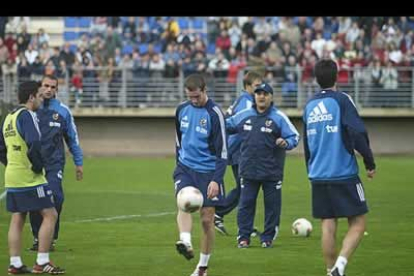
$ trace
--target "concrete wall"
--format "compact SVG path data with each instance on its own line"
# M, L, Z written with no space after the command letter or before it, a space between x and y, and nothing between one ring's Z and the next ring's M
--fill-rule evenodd
M175 131L173 118L150 118L116 117L107 118L99 117L76 117L75 121L77 125L79 133L81 145L86 156L100 156L104 155L115 156L135 156L139 155L144 156L155 156L174 155L175 151ZM369 133L372 148L375 154L414 154L414 118L363 118ZM299 118L293 118L292 122L296 126L300 133L302 133L302 125ZM301 144L293 152L299 154L303 153L303 145Z

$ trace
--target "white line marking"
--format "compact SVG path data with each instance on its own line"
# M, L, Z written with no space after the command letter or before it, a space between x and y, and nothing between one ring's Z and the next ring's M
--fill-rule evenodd
M0 196L0 202L5 198L7 194L7 190L3 192Z
M145 217L156 217L174 214L176 214L176 212L160 212L162 213L144 214L130 215L126 215L111 217L106 217L90 219L76 220L73 222L78 223L85 223L102 221L106 221L121 220L134 218Z

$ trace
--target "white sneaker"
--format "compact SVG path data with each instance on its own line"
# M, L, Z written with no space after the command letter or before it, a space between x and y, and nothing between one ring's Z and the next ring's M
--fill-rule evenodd
M190 276L207 276L207 267L199 267L197 266L195 270Z

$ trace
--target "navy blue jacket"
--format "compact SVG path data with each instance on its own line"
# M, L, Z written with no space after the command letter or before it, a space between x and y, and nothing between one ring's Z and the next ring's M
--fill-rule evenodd
M224 183L223 179L227 163L227 139L225 127L224 115L219 107L210 98L204 107L197 107L192 105L189 100L179 105L176 110L175 122L176 124L176 153L177 161L195 171L203 173L215 172L212 180L220 184Z
M253 107L245 110L227 119L226 120L226 127L229 133L239 133L242 139L241 146L241 155L239 167L239 174L242 178L265 181L274 181L283 180L283 175L286 151L295 148L299 141L299 134L296 129L285 114L272 105L263 113L258 113L254 104ZM281 137L286 140L288 144L287 149L282 149L276 145L276 140Z
M65 141L73 157L74 163L77 166L83 166L83 153L80 147L76 126L71 113L68 107L60 102L59 100L53 98L49 100L45 99L42 106L36 112L39 119L39 124L42 137L42 156L44 160L46 170L63 170L65 165L65 152L64 141Z
M38 119L35 113L28 110L24 110L18 115L16 125L19 133L26 143L28 148L28 152L27 154L29 159L32 164L32 170L36 173L41 173L44 166L41 156L41 136L38 125ZM3 128L4 121L3 121L0 128L0 162L7 166L7 150L2 130ZM12 111L12 113L17 111L19 109L23 106L19 106Z
M309 179L314 183L328 181L342 183L343 180L355 178L358 174L358 165L354 152L354 148L362 155L366 169L375 169L375 165L373 155L369 145L369 141L367 133L363 123L351 98L346 93L327 90L323 90L312 97L305 106L303 118L304 126L304 149Z

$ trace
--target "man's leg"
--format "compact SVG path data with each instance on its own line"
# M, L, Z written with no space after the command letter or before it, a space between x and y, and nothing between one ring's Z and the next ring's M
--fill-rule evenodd
M176 242L176 247L177 251L181 254L187 259L189 260L193 258L194 256L191 239L192 223L192 216L190 213L186 213L180 210L178 210L177 218L177 222L178 228L180 235L180 240Z
M234 179L236 183L236 187L229 192L226 196L224 205L217 207L216 208L216 214L222 218L229 213L235 208L236 208L239 202L240 196L240 179L238 173L238 164L234 164L236 165L232 165L232 168Z
M214 224L214 220L215 208L213 207L203 207L200 212L202 231L200 247L200 257L199 261L195 270L191 276L207 275L208 264L214 244L215 238Z
M272 247L272 241L276 238L280 219L281 209L281 185L274 181L269 182L263 182L264 202L265 210L264 231L261 236L262 247Z
M348 230L342 243L342 247L334 265L334 269L337 268L339 275L344 275L346 265L349 259L355 251L360 243L360 242L363 237L366 226L366 215L359 215L357 216L348 217Z
M254 221L256 206L256 201L260 186L258 182L248 181L244 179L241 185L241 193L239 206L237 218L238 228L239 229L238 234L238 243L242 240L250 241L250 236L253 229L253 225Z
M8 237L9 251L10 257L20 257L21 255L22 233L25 220L26 216L26 214L20 213L13 213L11 217L11 220L9 228Z
M33 212L29 212L29 216L32 234L33 236L33 244L32 248L29 249L36 252L38 249L38 237L39 231L43 218L39 211L31 211Z
M322 232L322 251L325 263L327 270L328 271L333 268L334 265L337 257L336 248L336 239L337 223L337 219L332 218L329 219L323 219L321 220Z

